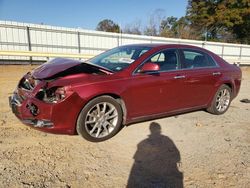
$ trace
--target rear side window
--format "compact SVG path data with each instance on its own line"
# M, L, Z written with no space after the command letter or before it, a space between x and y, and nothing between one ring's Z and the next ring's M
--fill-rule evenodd
M212 67L216 66L216 64L212 58L208 55L202 52L191 50L182 50L183 54L184 61L182 63L182 68L197 68L208 67Z

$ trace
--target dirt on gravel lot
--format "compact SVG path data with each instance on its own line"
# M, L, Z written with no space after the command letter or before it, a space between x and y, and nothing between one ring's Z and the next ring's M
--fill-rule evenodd
M57 135L44 133L22 125L12 113L8 105L8 97L13 91L22 75L35 66L0 66L0 187L85 187L169 187L166 185L175 185L175 187L217 187L233 187L248 188L250 183L250 103L241 103L240 100L246 98L250 99L250 68L242 68L243 74L242 87L239 95L232 103L228 111L224 115L216 116L203 111L194 112L131 125L122 129L116 136L109 140L101 143L91 143L78 136Z

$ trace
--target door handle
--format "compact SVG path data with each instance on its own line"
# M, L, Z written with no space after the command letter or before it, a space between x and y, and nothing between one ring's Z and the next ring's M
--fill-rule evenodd
M179 76L175 76L174 79L182 79L186 77L183 75L177 75Z
M213 76L220 75L221 75L221 72L213 72Z

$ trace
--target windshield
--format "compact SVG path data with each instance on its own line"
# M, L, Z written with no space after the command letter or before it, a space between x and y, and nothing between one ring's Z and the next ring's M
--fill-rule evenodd
M138 46L121 46L123 47L118 47L110 50L99 55L89 60L90 63L103 67L112 71L115 72L121 71L127 67L136 60L143 54L152 48L148 47Z

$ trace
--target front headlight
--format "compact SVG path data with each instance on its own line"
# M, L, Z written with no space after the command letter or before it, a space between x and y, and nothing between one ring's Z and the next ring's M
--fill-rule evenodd
M36 98L37 98L45 102L50 103L57 103L63 100L67 97L66 92L66 91L65 87L57 86L58 87L54 87L47 89L42 89L36 94Z

